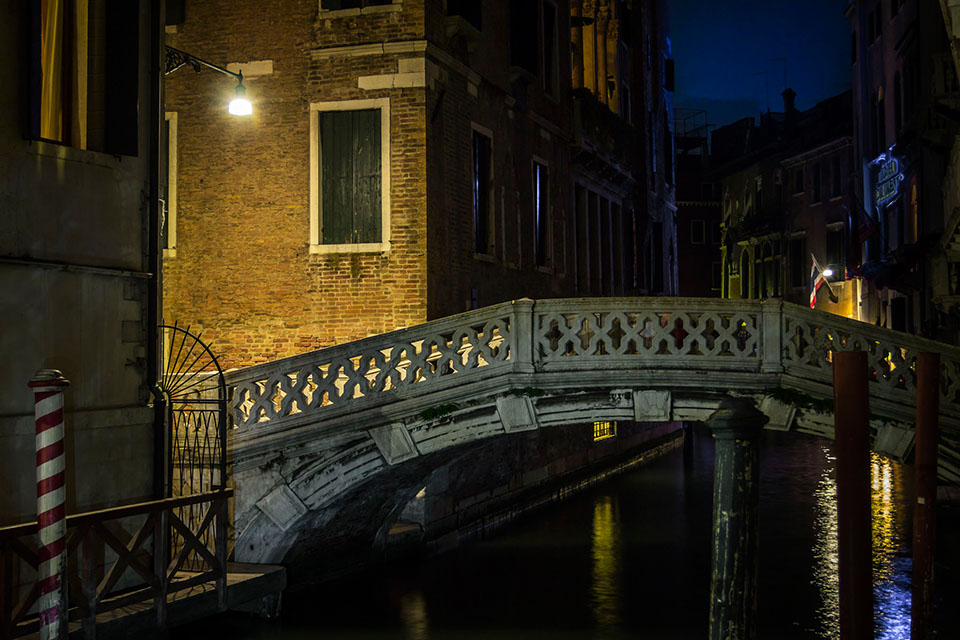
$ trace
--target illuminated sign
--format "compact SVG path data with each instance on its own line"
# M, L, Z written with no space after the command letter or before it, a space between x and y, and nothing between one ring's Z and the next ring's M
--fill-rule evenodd
M898 159L883 153L871 163L880 166L876 176L874 191L874 202L877 207L881 207L896 198L899 193L900 184L903 179Z

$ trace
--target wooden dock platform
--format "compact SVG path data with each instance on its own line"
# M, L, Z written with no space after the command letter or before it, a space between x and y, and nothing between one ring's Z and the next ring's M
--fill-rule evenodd
M281 591L286 587L286 571L282 566L233 563L228 563L226 586L226 610L248 611L271 617L279 613ZM146 596L142 600L98 614L96 620L96 640L105 640L149 636L159 631L156 611L152 597ZM220 613L215 581L211 580L167 595L167 629ZM70 626L70 638L75 639L93 640L84 631L80 621L71 621ZM197 573L180 571L176 580L193 578ZM23 637L33 640L40 637L37 632Z
M213 492L159 500L67 516L66 552L70 561L63 579L69 595L66 600L70 637L79 639L128 638L156 635L164 630L228 610L240 610L271 616L279 612L281 594L286 585L286 570L279 566L227 562L227 502L233 490L221 489ZM36 522L0 528L0 640L39 637L39 620L36 610L39 594Z

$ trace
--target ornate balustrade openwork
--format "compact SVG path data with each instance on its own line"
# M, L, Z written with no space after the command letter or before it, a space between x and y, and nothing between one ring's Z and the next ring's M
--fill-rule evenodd
M227 501L233 494L232 488L209 493L154 501L68 516L66 541L69 620L81 623L85 637L94 637L97 615L137 603L152 601L158 628L165 626L168 594L210 582L216 589L220 610L226 607ZM36 606L39 590L36 580L39 560L37 550L37 522L0 528L0 639L14 638L38 632ZM182 509L199 507L204 515L195 524L181 520Z
M869 353L872 405L900 420L911 421L914 401L916 354L926 350L942 354L941 415L955 426L960 420L960 349L776 300L655 298L520 300L228 373L235 427L241 437L336 419L408 398L511 375L518 384L541 387L599 386L617 384L647 388L698 390L706 392L755 391L783 385L814 396L832 399L832 352L859 349Z

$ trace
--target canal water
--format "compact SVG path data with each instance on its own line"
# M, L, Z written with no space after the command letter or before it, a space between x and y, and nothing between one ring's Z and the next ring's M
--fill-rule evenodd
M224 637L288 640L314 638L361 639L599 638L707 638L713 463L713 441L706 432L697 432L687 446L561 503L549 506L498 531L494 536L439 555L364 572L338 582L284 595L282 618L269 622L237 614L226 614L171 633L177 638ZM776 640L838 638L836 491L832 442L793 433L764 432L761 455L759 638ZM910 591L911 468L873 455L873 536L872 543L877 639L909 639ZM938 638L960 638L960 616L952 610L959 594L952 569L942 556L938 568Z

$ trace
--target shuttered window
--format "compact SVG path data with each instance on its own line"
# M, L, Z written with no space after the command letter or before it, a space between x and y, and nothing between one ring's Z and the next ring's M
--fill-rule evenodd
M318 112L319 142L321 244L348 244L377 243L381 241L382 182L381 151L381 117L379 108L366 110Z
M491 139L479 131L473 130L473 198L475 242L475 253L493 255L495 251L493 229L493 193Z

